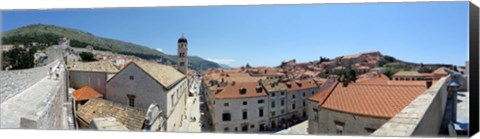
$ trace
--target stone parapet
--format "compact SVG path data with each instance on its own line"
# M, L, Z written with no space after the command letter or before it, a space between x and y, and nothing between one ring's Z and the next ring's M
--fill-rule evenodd
M384 124L371 135L374 136L437 136L439 133L446 105L447 97L447 89L448 81L450 77L448 76L440 79L437 83L432 86L422 94L415 99L400 112L394 117Z

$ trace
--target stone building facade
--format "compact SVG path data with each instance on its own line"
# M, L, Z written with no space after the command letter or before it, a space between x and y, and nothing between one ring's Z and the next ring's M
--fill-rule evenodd
M76 62L68 66L68 72L69 86L75 89L78 89L84 86L88 86L92 88L100 93L104 96L106 96L106 84L108 79L109 79L118 72L118 70L111 62L107 61L98 61L94 62Z
M157 104L161 111L161 118L166 120L164 127L161 127L163 131L178 131L183 117L184 118L188 92L188 88L186 76L179 72L171 66L163 65L155 63L139 62L131 62L111 79L107 84L107 92L106 99L134 107L147 108L153 103Z

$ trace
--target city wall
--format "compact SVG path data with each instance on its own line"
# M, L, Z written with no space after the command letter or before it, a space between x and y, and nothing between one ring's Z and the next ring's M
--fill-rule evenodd
M382 126L371 135L374 136L437 136L439 133L442 121L447 99L447 86L450 76L442 78L435 84L422 94L415 99L408 105L399 113Z
M48 75L49 68L54 66L58 62L54 62L42 67L37 67L29 69L15 70L7 70L9 71L1 70L0 73L0 103L5 101L21 92L26 89L30 87Z
M49 92L42 102L31 107L36 107L37 111L34 113L27 113L20 118L20 128L25 129L69 129L65 123L67 122L65 116L67 116L64 110L65 93L66 89L65 70L62 70L61 77L58 81L56 85L50 90L46 90Z

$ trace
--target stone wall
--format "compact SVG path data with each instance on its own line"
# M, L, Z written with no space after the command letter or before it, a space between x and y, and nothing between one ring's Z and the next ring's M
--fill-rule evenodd
M20 128L43 129L69 129L65 124L65 117L64 104L65 97L66 93L65 94L66 89L65 70L62 70L61 77L55 87L48 91L48 97L45 97L43 101L36 105L38 109L33 113L24 113L20 120Z
M372 134L374 136L437 136L440 130L447 99L447 86L450 76L442 78L435 84L422 94L415 99L400 112Z
M30 68L32 69L12 70L7 71L1 70L0 73L0 103L3 102L19 93L28 88L42 79L48 75L49 68L54 66L58 62L54 62L42 67Z
M316 127L317 131L311 131L308 133L317 134L328 134L333 135L337 134L335 121L339 122L344 123L343 130L342 134L347 135L367 135L372 134L365 128L377 129L381 126L388 121L388 119L357 115L353 114L334 111L326 109L319 109L318 114L318 121L310 120L308 122L317 122L309 125L316 125L319 127ZM312 130L314 129L316 128L312 128Z

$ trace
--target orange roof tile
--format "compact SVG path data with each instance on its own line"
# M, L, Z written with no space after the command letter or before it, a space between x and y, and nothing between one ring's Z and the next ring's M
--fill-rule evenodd
M73 96L75 97L76 101L81 101L88 100L92 97L98 97L98 98L102 97L102 95L90 87L88 86L84 86L80 88L72 93Z
M239 82L234 84L230 83L223 87L212 87L217 90L212 91L213 94L214 92L215 97L219 99L228 99L243 98L258 97L267 96L266 92L261 85L257 82ZM246 89L244 94L240 94L240 89ZM259 89L258 91L256 90Z
M298 81L300 80L287 82L284 84L287 86L287 90L288 92L300 90L313 88L318 87L320 86L314 81L316 80L310 79L306 80L304 80Z
M330 93L330 95L320 107L336 111L374 117L389 118L393 117L419 95L423 93L427 89L423 86L417 85L387 85L365 84L358 84L352 83L345 87L339 82ZM318 97L323 96L320 93Z
M444 69L444 67L441 67L432 72L434 74L447 75L448 75L448 71L447 73Z

